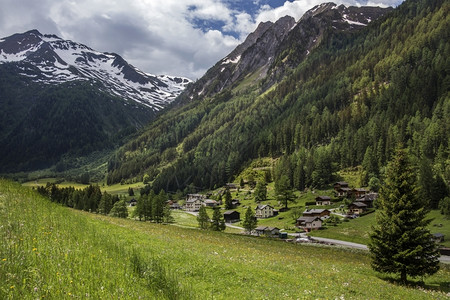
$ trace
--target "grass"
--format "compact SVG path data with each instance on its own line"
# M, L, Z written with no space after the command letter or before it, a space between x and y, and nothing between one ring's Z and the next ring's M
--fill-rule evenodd
M344 222L336 226L329 227L323 230L314 231L309 234L312 236L322 237L348 241L363 244L368 244L369 240L369 233L371 230L371 226L376 224L376 213L372 213L352 220L348 222ZM433 210L428 214L428 218L434 219L428 227L433 234L438 232L444 234L446 239L441 245L446 247L450 247L450 220L441 215L439 210Z
M141 181L137 183L127 184L120 184L109 185L99 184L99 185L103 193L105 191L111 194L124 195L128 196L128 190L130 187L134 189L135 194L139 194L138 191L145 186ZM39 186L44 186L48 183L53 183L57 182L57 178L42 178L33 181L29 181L22 184L23 186L35 188ZM76 189L84 189L89 185L75 182L71 181L63 181L58 183L58 186L62 188L69 187L73 187Z
M368 253L334 248L292 244L267 239L177 227L108 217L70 209L53 204L28 189L0 179L0 299L35 299L39 298L62 299L75 298L110 299L288 299L447 299L450 291L450 268L443 266L437 274L427 278L422 285L400 286L390 277L381 276L370 268Z
M369 233L371 229L371 225L375 225L375 218L376 214L374 213L368 215L351 220L350 221L341 223L336 226L332 226L322 230L313 231L309 235L313 236L330 238L333 239L343 240L356 243L365 244L369 243Z

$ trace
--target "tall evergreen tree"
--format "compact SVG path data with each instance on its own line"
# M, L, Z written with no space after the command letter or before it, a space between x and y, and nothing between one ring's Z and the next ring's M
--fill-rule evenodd
M380 192L379 203L379 209L377 213L377 225L372 228L373 232L369 235L371 239L369 246L372 257L372 265L375 270L381 272L399 274L402 282L407 282L407 275L414 277L433 274L439 270L439 253L430 233L426 227L431 221L426 219L427 209L427 203L420 196L420 190L417 184L417 178L410 162L406 151L399 149L387 168L385 182Z
M291 187L289 178L285 175L282 175L275 183L275 192L277 199L283 203L285 209L288 209L288 202L293 202L295 201L293 192Z
M242 225L248 233L250 233L255 229L257 224L257 220L255 217L254 211L252 210L250 206L249 206L245 214L244 220Z
M116 217L123 218L127 218L128 216L128 211L125 199L122 199L115 203L110 212L110 215Z
M207 229L209 225L209 217L204 206L201 206L201 207L198 214L197 218L198 224L199 222L199 227L202 229Z
M222 215L219 208L214 208L214 210L211 225L211 229L214 231L221 231L225 230L225 226L223 214Z
M226 189L225 194L225 209L233 209L232 198L231 191L230 193L229 189Z
M256 185L255 192L255 201L258 202L264 201L267 200L267 190L266 183L261 181L258 181Z

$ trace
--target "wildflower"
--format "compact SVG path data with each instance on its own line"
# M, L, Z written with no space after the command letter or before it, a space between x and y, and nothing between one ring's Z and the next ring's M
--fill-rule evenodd
M33 248L32 251L37 251L37 248Z
M2 261L6 261L8 259L4 258L3 257Z
M10 285L10 289L14 289L15 287L13 284L11 287Z

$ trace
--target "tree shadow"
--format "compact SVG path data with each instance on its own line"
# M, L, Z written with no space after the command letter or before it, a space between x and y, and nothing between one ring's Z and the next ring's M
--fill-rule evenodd
M440 292L446 293L450 293L450 279L445 278L445 279L441 278L441 280L432 278L408 278L407 282L405 283L401 281L399 276L394 275L378 274L377 277L392 284L402 286L413 288L421 289ZM441 270L442 269L450 270L450 266L444 265L446 266L441 266Z

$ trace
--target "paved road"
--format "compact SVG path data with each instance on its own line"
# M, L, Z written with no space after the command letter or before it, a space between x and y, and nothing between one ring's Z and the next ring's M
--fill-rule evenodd
M334 244L340 246L350 248L365 250L369 250L367 246L367 245L350 242L339 240L325 238L319 237L312 237L313 240L315 240ZM440 262L446 263L450 263L450 256L446 256L442 255L439 257Z
M367 245L356 243L339 240L332 239L319 237L311 237L312 240L321 241L319 242L324 242L344 247L349 248L364 250L368 251L369 250L367 246ZM450 265L450 256L443 256L441 255L439 261L445 263L449 263ZM296 237L306 237L306 233L299 233L297 234L293 233L288 235ZM226 226L237 229L242 230L244 230L244 228L238 226L232 225L227 223ZM199 212L186 212L196 216L197 216Z

